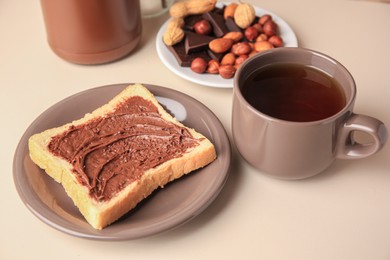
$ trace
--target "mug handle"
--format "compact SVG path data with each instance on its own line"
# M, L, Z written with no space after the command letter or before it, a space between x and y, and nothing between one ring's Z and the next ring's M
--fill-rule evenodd
M336 157L342 159L355 159L364 158L374 154L382 148L386 142L388 137L388 132L386 127L384 123L375 118L369 116L357 114L352 113L347 119L344 124L340 129L338 140L338 148L337 152ZM355 132L362 132L367 134L371 136L373 140L369 142L365 143L360 143L356 141L353 134Z

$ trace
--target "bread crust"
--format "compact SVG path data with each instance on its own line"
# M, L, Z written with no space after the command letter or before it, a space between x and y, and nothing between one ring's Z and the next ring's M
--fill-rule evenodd
M98 230L102 229L117 220L133 208L141 201L148 196L155 190L165 185L169 182L179 178L188 173L197 169L205 166L216 159L216 152L213 144L206 138L195 130L185 126L165 111L155 98L152 93L140 84L135 84L127 87L119 94L106 104L92 112L87 114L82 118L62 126L46 130L30 137L28 145L31 159L50 176L64 187L66 192L91 226ZM171 122L179 126L187 128L193 137L201 139L199 145L188 150L180 157L169 160L159 165L144 172L141 178L127 186L110 200L106 201L98 201L92 198L87 187L79 183L73 171L73 166L66 160L51 153L48 148L51 138L68 130L71 125L76 126L81 125L114 111L116 106L131 96L140 96L150 101L157 107L160 114L164 120Z

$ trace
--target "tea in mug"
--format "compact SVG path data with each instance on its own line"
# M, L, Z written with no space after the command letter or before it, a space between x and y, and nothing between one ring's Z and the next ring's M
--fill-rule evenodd
M251 105L259 111L272 117L288 121L305 122L321 120L329 117L339 112L346 104L346 99L342 88L338 82L329 75L315 68L308 66L296 64L274 64L263 67L254 72L245 80L241 90L244 97Z

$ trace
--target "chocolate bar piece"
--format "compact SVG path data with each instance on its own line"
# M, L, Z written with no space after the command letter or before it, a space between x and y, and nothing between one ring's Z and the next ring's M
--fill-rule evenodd
M191 65L192 60L197 57L201 57L205 59L207 62L211 59L209 55L208 56L207 51L202 51L195 53L186 54L185 49L185 45L184 41L182 41L172 46L167 46L170 51L172 52L176 59L179 65L183 67L190 67Z
M226 22L225 20L225 24L229 31L238 32L242 32L241 28L237 25L232 17L227 17Z
M226 6L224 4L221 8L215 7L213 11L212 9L212 12L215 13L222 15L224 14L224 10Z
M229 32L229 30L226 26L225 24L225 20L223 16L217 13L209 12L203 14L203 18L209 21L211 24L213 28L214 35L217 37L221 37L227 33Z
M216 53L212 51L209 49L208 48L207 52L210 58L214 60L218 60L216 61L221 62L222 59L225 54L226 53Z
M206 35L198 34L190 31L186 31L185 34L185 50L186 54L197 52L203 50L207 50L208 48L209 42L216 38Z

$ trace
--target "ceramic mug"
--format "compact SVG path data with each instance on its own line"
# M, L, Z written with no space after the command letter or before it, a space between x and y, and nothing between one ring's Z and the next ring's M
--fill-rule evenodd
M331 57L315 51L301 48L289 48L277 48L254 56L245 61L238 70L234 78L232 124L232 130L234 142L239 152L243 158L260 171L271 176L284 179L301 179L315 175L323 171L336 159L359 159L375 154L384 146L388 134L385 125L377 119L369 116L354 113L353 109L356 96L356 86L352 76L345 67ZM318 120L303 122L276 118L256 108L248 102L248 98L242 94L246 83L253 74L271 64L291 64L307 66L321 71L329 76L338 83L345 97L345 104L334 114ZM361 143L355 139L357 132L362 132L370 137L367 142Z
M52 50L60 57L70 62L80 64L99 64L114 61L127 55L135 49L141 40L142 26L140 4L140 0L40 0L46 31L48 43Z

